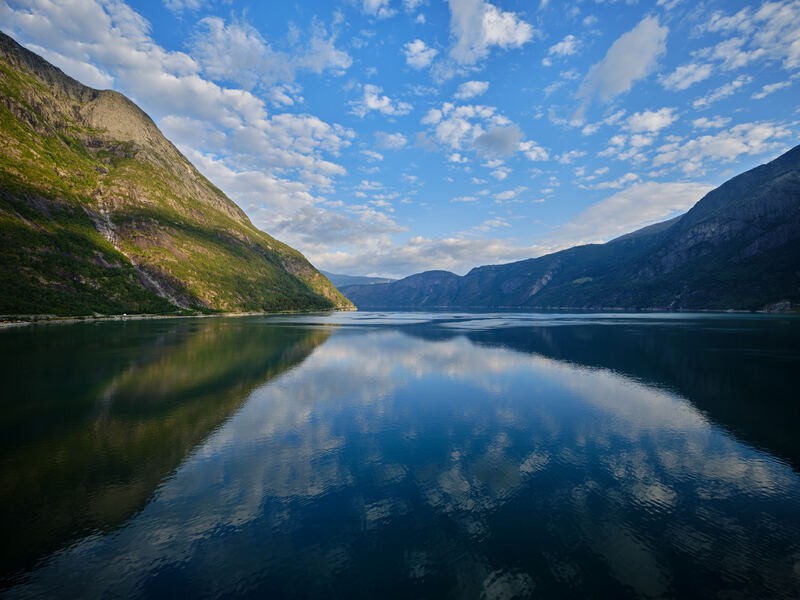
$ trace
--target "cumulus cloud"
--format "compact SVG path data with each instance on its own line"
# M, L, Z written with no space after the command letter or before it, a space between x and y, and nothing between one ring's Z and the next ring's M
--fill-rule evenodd
M733 69L742 67L755 61L763 60L780 63L787 70L797 69L800 65L800 27L796 27L800 19L800 4L795 0L764 2L758 9L748 6L731 15L718 11L714 13L705 25L705 31L732 35L708 51L711 57L722 61L725 68Z
M579 89L578 96L587 100L595 96L605 101L610 100L621 94L628 92L636 81L644 78L654 71L660 58L666 51L667 27L660 25L657 17L649 16L643 19L630 31L620 36L611 46L602 60L591 67Z
M627 128L634 133L656 133L670 125L678 119L674 108L662 108L655 111L649 111L638 112L628 117L627 122Z
M792 83L789 81L785 81L783 82L779 82L772 84L768 84L763 86L760 92L754 93L751 97L754 99L762 99L773 93L786 88L791 87Z
M643 227L665 220L689 209L704 195L711 190L712 186L700 183L680 182L668 183L642 182L633 185L589 207L559 229L547 242L553 246L563 248L580 244L601 243Z
M403 0L403 4L404 8L407 12L411 13L415 11L424 4L426 4L428 0Z
M177 14L181 14L185 11L190 11L195 12L205 8L213 4L213 0L164 0L163 5L169 10Z
M726 118L717 116L712 118L703 117L695 119L691 122L694 129L719 129L725 126L730 122L730 118Z
M484 0L448 0L451 13L450 32L454 43L449 56L460 65L472 65L486 57L494 46L506 49L520 47L532 39L534 32L533 27L519 18L515 13L504 11Z
M404 45L404 52L407 64L415 69L422 69L428 67L432 62L438 53L438 50L428 47L424 41L419 39L416 39Z
M362 0L361 4L363 13L381 19L389 18L397 14L397 11L390 6L390 0Z
M441 269L463 274L478 265L504 263L540 255L545 251L541 246L520 244L512 239L488 238L477 238L464 231L463 234L437 238L415 236L403 243L394 243L385 239L364 250L357 250L351 253L339 252L318 255L316 263L327 269L339 272L374 272L398 278L430 269Z
M546 161L550 158L547 150L535 142L533 141L524 141L519 144L519 151L523 153L528 159L535 162L538 161Z
M430 109L422 120L422 124L433 126L432 134L435 140L444 146L453 150L474 149L476 140L485 134L488 129L504 127L511 124L509 120L498 113L495 107L480 105L469 105L457 106L451 103L445 103L438 109Z
M703 81L711 76L713 68L711 64L705 63L691 63L677 67L669 76L661 78L661 84L665 89L673 91L679 91L687 89L696 83Z
M713 135L704 135L690 140L670 143L659 147L653 162L653 166L679 165L686 174L702 174L707 160L717 164L721 162L730 162L743 155L758 155L782 149L785 144L784 140L792 137L792 132L785 126L769 122L757 122L740 124Z
M577 37L571 34L566 36L563 40L553 45L548 48L547 55L542 61L543 65L548 66L552 64L552 57L562 58L574 55L578 53L580 47L580 43Z
M483 94L489 89L489 82L485 81L468 81L459 85L455 94L454 93L454 98L460 100L468 100Z
M362 87L363 97L357 101L351 103L352 110L353 114L362 117L366 116L369 112L373 111L390 116L400 116L408 114L413 108L411 105L405 102L393 100L387 96L382 94L382 88L372 84L367 84Z
M340 75L352 65L352 59L348 54L335 46L336 36L328 33L324 26L315 21L307 45L295 43L290 52L275 51L254 27L245 22L226 23L223 19L216 17L207 17L199 21L192 39L192 55L196 58L205 74L216 81L229 81L237 83L246 89L253 89L257 84L268 85L278 81L291 82L297 70L305 70L319 74L327 70Z
M408 139L401 133L390 134L385 132L377 132L375 135L378 147L386 149L402 149L407 145Z
M115 81L113 76L108 72L82 60L53 51L48 48L34 44L28 43L27 48L41 56L51 63L59 66L73 77L86 85L99 89L108 89L113 87Z
M640 179L640 178L637 174L629 172L621 176L615 180L599 183L588 186L591 189L621 189Z
M743 87L750 84L753 80L751 76L747 75L740 75L734 80L720 87L708 94L694 100L692 104L695 109L703 109L718 101L731 96L738 90Z
M522 133L518 126L513 125L502 127L496 127L479 136L475 140L475 146L479 154L490 157L499 156L507 156L516 152L523 137Z

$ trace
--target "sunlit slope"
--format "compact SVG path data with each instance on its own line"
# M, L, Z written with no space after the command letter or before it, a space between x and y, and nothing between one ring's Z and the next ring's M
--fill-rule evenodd
M145 113L118 92L93 90L80 84L0 32L0 314L63 314L174 312L183 309L210 311L261 311L299 309L351 308L351 304L298 252L256 228L233 202L201 175L161 133Z

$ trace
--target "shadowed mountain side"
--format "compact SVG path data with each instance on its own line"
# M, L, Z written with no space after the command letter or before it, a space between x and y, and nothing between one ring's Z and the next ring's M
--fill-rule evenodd
M0 351L5 371L16 375L7 378L2 409L2 473L0 477L2 529L13 544L4 544L0 561L3 577L60 546L77 532L106 531L122 523L143 507L152 493L203 440L230 417L254 389L300 363L331 334L325 331L248 325L247 321L210 319L190 322L142 322L89 324L58 329L5 331L0 339ZM38 344L39 333L46 333L49 342L46 354Z
M684 216L631 233L604 244L579 246L553 254L508 264L477 267L462 277L443 271L428 271L388 284L342 287L342 292L360 308L465 308L698 309L768 309L800 303L800 145L771 162L737 176L705 196Z
M88 89L0 32L0 314L105 314L150 312L169 313L185 309L204 311L265 311L295 309L353 308L351 304L298 252L256 228L241 209L212 184L163 136L154 123L138 106L117 92Z

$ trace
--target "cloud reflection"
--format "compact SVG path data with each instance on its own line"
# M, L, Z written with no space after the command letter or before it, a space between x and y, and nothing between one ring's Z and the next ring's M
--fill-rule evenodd
M678 566L687 562L716 577L734 597L745 589L733 584L755 573L766 588L779 594L799 585L791 555L800 553L800 522L777 517L800 496L799 478L784 464L737 441L677 395L603 369L588 368L499 347L480 346L461 335L430 341L389 328L338 331L296 368L253 392L245 405L166 482L143 511L113 535L91 537L55 555L10 593L11 597L56 590L83 595L138 595L170 565L191 575L192 585L225 593L248 584L266 590L287 573L302 572L310 576L294 592L325 589L342 572L371 577L359 563L366 545L405 540L402 568L411 585L422 585L440 576L464 592L489 597L516 597L569 581L580 589L599 576L645 597L668 595L691 584ZM587 553L586 567L563 552L568 548ZM393 561L387 553L374 576ZM509 548L527 548L517 559ZM507 545L502 552L492 551L496 542Z

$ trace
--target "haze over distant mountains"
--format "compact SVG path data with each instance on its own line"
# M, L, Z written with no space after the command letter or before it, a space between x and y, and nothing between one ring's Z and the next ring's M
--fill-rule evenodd
M357 276L333 273L322 270L319 271L338 288L350 285L369 285L383 283L390 283L397 280L389 278L364 276Z
M800 145L771 162L739 175L707 194L688 213L666 222L647 227L604 244L579 246L541 257L507 264L477 267L462 277L446 271L427 271L388 284L343 286L340 290L360 308L485 308L652 309L781 310L800 303Z
M242 210L198 172L162 134L144 112L120 93L87 88L0 32L0 314L55 314L64 315L191 311L259 311L353 307L300 253L256 228Z

